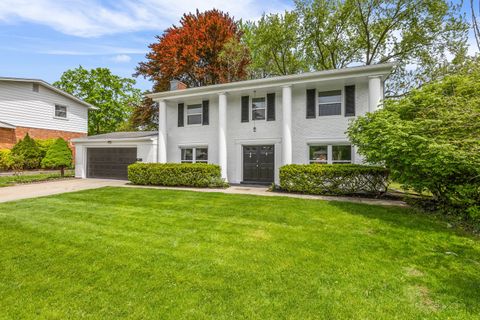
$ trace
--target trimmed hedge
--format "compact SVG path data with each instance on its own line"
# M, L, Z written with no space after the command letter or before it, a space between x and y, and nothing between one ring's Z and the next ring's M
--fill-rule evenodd
M387 191L388 183L388 170L384 167L349 164L335 164L331 165L321 164L317 164L301 165L293 164L280 167L280 188L285 191L290 192L296 192L309 194L330 195L348 195L363 194L379 196L383 194Z
M158 163L136 163L128 166L128 178L133 184L144 185L175 186L202 187L223 187L227 185L221 177L221 171L220 166L211 164L199 163L168 163L164 164Z

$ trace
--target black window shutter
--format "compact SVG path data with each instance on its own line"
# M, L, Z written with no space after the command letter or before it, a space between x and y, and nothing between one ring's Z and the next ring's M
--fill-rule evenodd
M249 96L242 96L241 99L241 122L249 122Z
M316 90L314 89L307 89L306 92L306 118L316 118Z
M355 114L355 88L354 84L349 86L345 86L345 116L354 116Z
M203 101L202 102L203 109L202 111L203 115L202 119L203 117L202 125L209 125L209 100L205 100Z
M183 127L184 125L184 103L179 103L178 106L178 127Z
M267 121L274 121L275 119L275 112L276 114L275 107L275 93L270 93L268 94L267 95Z

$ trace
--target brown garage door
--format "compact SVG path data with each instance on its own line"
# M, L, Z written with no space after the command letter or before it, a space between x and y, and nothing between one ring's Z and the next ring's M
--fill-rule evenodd
M137 154L137 148L87 148L87 177L92 178L128 179L127 166L136 162Z

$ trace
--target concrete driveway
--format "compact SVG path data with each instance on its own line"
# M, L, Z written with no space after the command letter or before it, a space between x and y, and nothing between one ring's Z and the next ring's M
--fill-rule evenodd
M65 180L42 182L30 184L20 184L18 185L0 188L0 202L4 202L39 197L83 190L99 188L109 186L123 186L128 182L123 180L95 179L69 179Z

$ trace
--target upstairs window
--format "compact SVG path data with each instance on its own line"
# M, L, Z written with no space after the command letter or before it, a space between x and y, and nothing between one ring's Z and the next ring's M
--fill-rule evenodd
M67 118L67 106L55 105L55 117L60 118Z
M318 92L318 102L319 116L324 116L341 115L341 105L342 97L341 90L336 90L332 91Z
M33 92L37 92L38 94L39 90L39 84L37 83L33 83L32 86L32 90Z
M252 98L252 120L265 120L266 108L266 101L265 97L261 97L259 98Z
M184 163L208 163L208 148L203 147L195 148L191 147L193 148L181 148L181 162Z
M202 109L202 105L200 104L197 104L193 105L188 105L187 108L187 124L190 125L195 125L202 124L202 113L203 115Z

